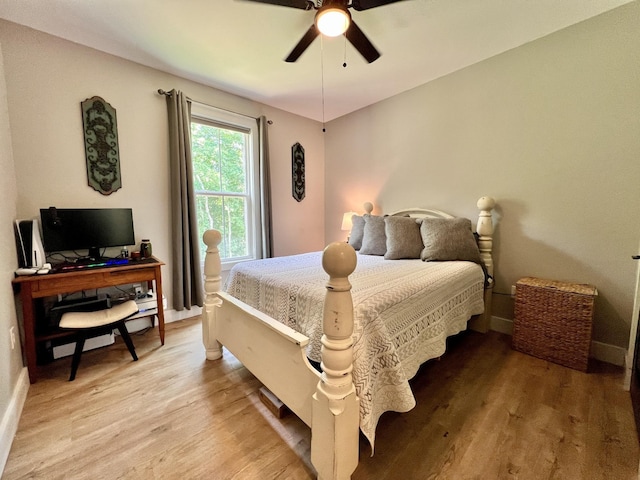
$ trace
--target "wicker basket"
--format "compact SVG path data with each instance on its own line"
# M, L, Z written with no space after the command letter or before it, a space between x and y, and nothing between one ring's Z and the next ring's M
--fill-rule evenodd
M593 285L567 283L530 277L519 279L516 285L515 313L512 345L514 349L561 365L587 372L595 298L597 291Z

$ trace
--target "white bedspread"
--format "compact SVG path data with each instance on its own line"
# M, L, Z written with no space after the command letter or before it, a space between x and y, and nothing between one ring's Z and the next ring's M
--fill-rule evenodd
M468 262L423 262L419 260L385 260L379 256L358 255L356 270L350 277L354 307L354 366L353 377L360 404L360 428L373 447L378 419L386 411L406 412L416 405L408 381L416 374L421 363L444 354L446 338L465 329L469 317L483 312L483 271L478 265ZM321 267L321 252L261 260L236 265L230 273L225 288L228 293L310 338L307 355L314 361L320 361L323 304L328 276Z

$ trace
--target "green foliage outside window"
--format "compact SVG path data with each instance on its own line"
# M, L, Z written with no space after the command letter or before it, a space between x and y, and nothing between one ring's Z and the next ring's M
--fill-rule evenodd
M222 233L222 242L219 247L222 260L249 256L247 222L248 218L247 169L247 155L248 133L193 121L191 125L193 173L196 198L196 208L200 240L205 230L215 228ZM201 260L204 261L206 247L201 239Z

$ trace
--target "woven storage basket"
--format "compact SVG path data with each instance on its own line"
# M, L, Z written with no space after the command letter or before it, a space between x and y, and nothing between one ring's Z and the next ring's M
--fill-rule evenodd
M519 279L516 285L515 313L512 345L514 349L561 365L587 372L595 298L597 291L593 285L568 283L529 277Z

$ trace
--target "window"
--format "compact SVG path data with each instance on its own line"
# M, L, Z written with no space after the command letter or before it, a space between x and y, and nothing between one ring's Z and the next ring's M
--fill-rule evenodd
M260 230L258 174L257 176L258 140L257 125L254 119L221 111L193 102L191 130L193 170L199 238L206 230L214 228L222 233L222 241L219 247L225 270L238 261L260 258L259 244ZM204 262L206 247L201 240L201 261Z

